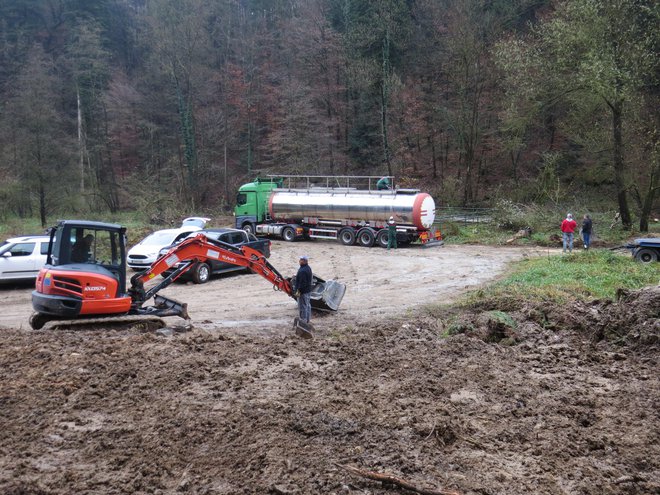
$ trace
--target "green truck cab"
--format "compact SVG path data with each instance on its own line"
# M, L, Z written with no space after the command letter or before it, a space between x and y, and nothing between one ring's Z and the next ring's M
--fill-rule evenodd
M281 188L283 184L283 179L277 178L258 178L254 181L243 185L239 188L234 212L236 228L242 229L250 233L255 233L257 224L266 222L269 214L268 203L272 190L276 188Z

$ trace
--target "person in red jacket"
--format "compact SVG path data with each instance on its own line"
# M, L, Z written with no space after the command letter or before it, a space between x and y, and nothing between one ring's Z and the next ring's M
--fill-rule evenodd
M571 213L568 213L566 219L564 219L561 225L561 229L563 237L563 251L565 254L568 244L569 252L572 253L574 237L574 231L577 226L577 224L573 218Z

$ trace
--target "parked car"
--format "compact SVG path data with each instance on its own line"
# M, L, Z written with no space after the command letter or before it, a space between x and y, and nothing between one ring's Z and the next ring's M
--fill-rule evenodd
M189 235L192 236L200 234L204 234L209 239L220 241L235 247L240 247L246 245L263 253L266 258L270 257L270 251L271 241L264 239L258 239L252 234L240 229L220 228L215 228L197 231ZM234 265L222 262L223 261L209 259L206 263L198 262L189 270L181 276L180 280L191 280L195 283L199 284L206 283L212 275L236 271L245 270L244 267ZM160 250L160 257L181 240ZM163 273L164 277L168 276L178 265Z
M34 236L26 236L7 239L0 247L0 281L14 281L35 279L41 268L46 263L49 241L49 236L45 235L38 235Z
M127 256L127 263L130 268L137 271L141 271L148 268L156 261L159 252L163 247L171 245L184 238L194 232L201 230L209 219L202 217L190 217L183 220L181 227L174 229L167 229L159 230L151 234L138 243L129 250Z
M204 228L206 224L210 219L205 217L188 217L182 221L181 229L190 226L195 226L200 228Z

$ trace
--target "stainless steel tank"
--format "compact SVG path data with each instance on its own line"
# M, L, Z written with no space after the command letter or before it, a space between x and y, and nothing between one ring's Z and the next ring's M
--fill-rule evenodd
M313 189L285 190L276 189L272 192L269 202L269 210L271 218L277 221L300 222L307 218L348 223L355 222L386 223L391 215L397 223L412 225L422 230L430 229L435 217L435 202L429 194L413 190L363 191L352 189Z

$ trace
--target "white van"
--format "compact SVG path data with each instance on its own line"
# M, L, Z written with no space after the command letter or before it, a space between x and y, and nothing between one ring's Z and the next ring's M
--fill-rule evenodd
M0 247L0 281L12 281L36 279L40 270L46 262L49 242L49 236L45 235L37 236L26 236L7 239Z

